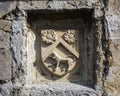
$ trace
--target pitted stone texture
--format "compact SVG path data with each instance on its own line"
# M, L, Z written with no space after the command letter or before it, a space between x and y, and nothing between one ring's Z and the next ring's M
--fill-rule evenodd
M10 80L11 78L11 66L10 63L11 65L10 58L10 51L7 49L0 49L0 80Z
M10 46L10 34L5 32L1 30L0 31L0 48L9 48Z
M0 3L0 18L7 14L8 13L16 8L16 3L17 5L16 1L12 0L14 1L10 0L8 0L4 1L6 0L1 0Z
M108 94L108 96L120 96L120 67L116 66L114 66L110 67L110 69L109 74L106 81L105 82L105 89Z
M12 90L13 86L12 88L12 84L13 83L9 82L8 83L0 85L0 96L13 96L11 95L13 88Z
M10 80L11 76L11 67L10 63L11 65L10 60L10 49L9 51L10 45L10 34L5 32L1 30L0 31L0 80Z
M16 80L18 76L20 80L21 79L20 76L23 76L23 72L25 72L20 70L24 70L22 68L22 64L24 64L23 61L23 29L24 31L23 27L22 22L23 24L23 20L13 20L12 25L12 31L13 33L11 37L11 45L12 49L11 47L12 53L12 59L11 57L12 61L11 59L13 66L13 74L12 74L15 79L16 76Z
M22 23L24 21L20 20L14 20L12 23L13 36L12 34L11 39L11 43L12 41L11 45L13 50L13 53L16 53L14 54L13 55L15 60L16 58L16 64L21 64L22 63L21 59L23 58L21 58L22 56L21 52L22 54L23 37L23 32L22 34L23 30Z
M120 16L120 0L109 0L108 7L108 11L106 12L106 16L108 23L108 28L110 36L110 42L111 40L110 45L111 56L110 59L110 67L109 74L106 81L105 82L105 89L108 94L108 96L120 96L120 53L119 55L120 51L120 18L119 20Z
M110 58L110 66L109 75L107 76L107 80L105 82L105 89L108 94L108 96L119 96L120 94L120 53L119 55L120 51L120 39L112 39L111 42L110 46L110 50L112 54L112 56Z
M27 92L27 91L24 90L23 93L24 93L26 92L26 95L24 96L98 96L96 91L94 89L87 87L77 84L73 83L61 82L57 82L53 83L43 84L30 85L26 86L26 89L29 90L27 94Z
M55 9L55 10L59 9L57 10L62 9L73 9L86 8L84 7L88 8L92 8L95 3L99 2L99 0L83 0L85 1L79 0L65 0L67 1L63 0L51 0L53 1L49 0L48 1L46 0L42 1L44 0L40 0L38 1L30 1L22 2L24 1L19 2L19 6L17 6L21 9L27 10L34 9Z
M9 31L11 31L11 22L6 20L0 20L0 29L8 32Z
M110 39L120 39L120 34L119 29L120 31L120 24L119 26L120 22L120 19L119 21L120 15L120 1L118 0L110 0L108 7L108 11L106 13L106 17L108 22L108 26L110 34Z

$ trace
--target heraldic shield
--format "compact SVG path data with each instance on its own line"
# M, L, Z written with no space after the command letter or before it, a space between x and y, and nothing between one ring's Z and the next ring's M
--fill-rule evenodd
M78 30L70 29L72 30L54 29L44 29L42 30L41 31L41 60L46 69L53 74L59 76L63 76L73 70L77 63L79 58L79 32Z

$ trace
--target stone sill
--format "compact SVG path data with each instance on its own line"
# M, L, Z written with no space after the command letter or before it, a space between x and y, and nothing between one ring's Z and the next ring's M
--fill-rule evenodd
M46 96L48 95L44 95L42 94L47 94L48 92L49 96L98 96L96 91L92 88L87 86L87 87L85 86L73 83L63 82L53 82L55 83L51 83L35 84L26 84L24 88L27 90L29 90L29 92L27 92L31 95L29 96ZM55 95L56 94L58 95Z

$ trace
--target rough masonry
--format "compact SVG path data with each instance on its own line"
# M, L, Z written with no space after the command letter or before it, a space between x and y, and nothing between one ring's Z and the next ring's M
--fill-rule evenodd
M119 10L120 4L119 0L80 0L19 0L21 1L13 0L1 0L0 3L0 96L119 96L120 94L119 71L120 67L119 60L120 62L119 55L120 48L119 45L119 18L120 14Z

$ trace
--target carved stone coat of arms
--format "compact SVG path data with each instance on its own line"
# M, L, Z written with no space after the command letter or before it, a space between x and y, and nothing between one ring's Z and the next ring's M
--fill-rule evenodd
M57 29L59 30L55 29L46 29L44 30L45 29L41 30L41 56L42 62L46 69L53 74L58 76L62 76L73 70L77 63L79 58L79 34L78 30L68 29L70 30Z

